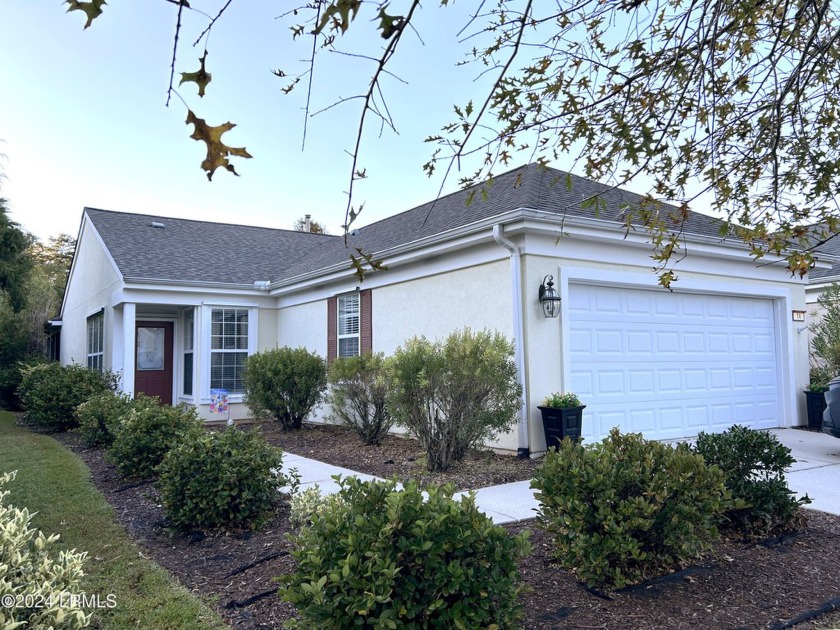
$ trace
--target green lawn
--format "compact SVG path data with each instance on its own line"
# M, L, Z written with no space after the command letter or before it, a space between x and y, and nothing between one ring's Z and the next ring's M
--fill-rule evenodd
M206 605L195 598L163 569L142 557L121 526L114 521L111 508L91 483L89 470L81 460L50 437L31 433L14 425L14 416L0 410L0 472L18 470L17 478L6 487L11 492L7 502L37 512L32 523L47 534L58 533L63 548L88 552L84 590L89 595L99 595L102 601L109 594L116 595L117 606L111 610L95 611L92 627L108 629L147 628L151 630L186 630L227 628L221 618Z

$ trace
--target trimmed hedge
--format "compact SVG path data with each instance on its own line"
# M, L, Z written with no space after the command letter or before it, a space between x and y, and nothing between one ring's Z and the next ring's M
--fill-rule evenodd
M230 427L220 432L209 432L187 437L165 455L159 469L158 485L167 519L178 530L211 528L230 526L246 526L255 530L265 521L279 497L279 489L289 481L281 474L282 454L281 449L270 446L261 434Z
M551 448L535 474L532 484L540 505L538 516L540 526L553 535L559 563L574 573L578 579L592 587L620 588L675 570L702 554L718 536L717 526L730 501L721 469L709 465L687 445L671 446L657 442L644 440L640 434L623 435L614 428L608 437L600 443L585 447L580 442L565 438L558 449Z
M357 357L339 358L333 361L329 368L329 381L331 388L328 399L334 413L345 425L353 428L365 444L379 444L394 423L386 405L386 397L388 390L388 383L383 355L368 353Z
M400 492L394 482L364 482L352 477L340 480L339 498L321 505L310 525L299 529L292 552L297 564L293 572L282 577L281 596L299 610L302 627L323 629L366 628L515 628L520 614L517 597L522 587L516 561L530 550L525 534L513 536L478 510L471 495L454 502L452 486L428 489L428 498L411 482Z

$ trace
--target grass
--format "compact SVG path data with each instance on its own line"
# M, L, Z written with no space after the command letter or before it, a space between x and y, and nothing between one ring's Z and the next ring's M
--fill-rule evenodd
M90 481L90 471L81 460L50 437L33 433L15 426L13 414L0 410L0 472L18 470L17 479L5 488L11 492L7 502L37 512L32 522L46 534L59 533L61 548L88 552L83 589L89 596L97 594L102 601L111 593L116 597L116 608L94 611L92 627L117 630L140 627L158 630L212 630L229 628L209 606L194 597L162 568L142 556L140 550L114 520L112 510Z

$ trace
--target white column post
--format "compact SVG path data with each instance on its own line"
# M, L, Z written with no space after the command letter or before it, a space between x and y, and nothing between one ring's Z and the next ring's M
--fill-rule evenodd
M123 306L123 349L122 391L132 397L134 394L135 380L136 330L136 305L133 303L125 303Z

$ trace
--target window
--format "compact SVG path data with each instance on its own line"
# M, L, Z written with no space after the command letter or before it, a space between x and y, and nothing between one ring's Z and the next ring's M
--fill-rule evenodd
M183 324L184 335L183 340L183 376L182 391L184 396L192 396L193 392L193 368L194 346L194 313L191 308L184 313Z
M248 327L248 309L219 308L211 310L211 364L210 389L219 388L225 389L232 393L240 393L244 392L242 377L245 361L248 355L249 332Z
M355 293L338 297L338 316L337 321L338 357L351 357L360 355L360 309L359 294Z
M326 323L327 341L327 360L331 361L338 357L349 357L372 352L373 348L372 339L372 290L364 289L357 292L327 298L327 319Z
M104 356L104 311L101 311L87 318L87 364L88 368L95 369L101 372L104 368L103 358Z

